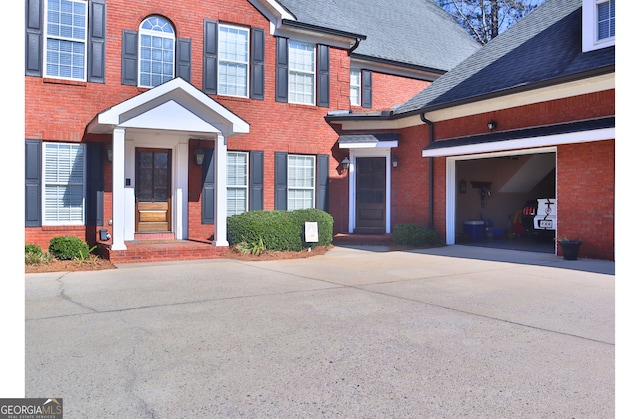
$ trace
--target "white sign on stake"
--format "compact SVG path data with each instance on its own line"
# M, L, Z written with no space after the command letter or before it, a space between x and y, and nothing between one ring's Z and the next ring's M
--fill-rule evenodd
M318 223L316 222L305 222L305 241L308 243L314 242L318 242L319 241L318 234Z

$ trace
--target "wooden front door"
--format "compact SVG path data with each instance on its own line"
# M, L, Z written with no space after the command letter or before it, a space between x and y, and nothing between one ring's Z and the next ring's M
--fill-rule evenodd
M369 157L367 158L357 158L356 163L356 232L384 233L386 225L386 157Z
M171 231L171 150L159 149L149 149L137 148L136 153L136 232L166 232Z

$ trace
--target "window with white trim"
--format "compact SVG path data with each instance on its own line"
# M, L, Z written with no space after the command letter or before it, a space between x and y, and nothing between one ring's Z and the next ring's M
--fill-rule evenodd
M249 29L240 27L220 24L218 34L218 56L219 60L218 69L218 94L231 96L248 97L249 75L249 38L250 34Z
M315 177L316 169L316 157L304 155L288 155L287 166L287 210L293 210L315 208L315 187L316 181Z
M85 209L85 182L86 178L85 163L86 150L84 144L46 142L43 148L43 177L44 181L43 194L43 225L83 225Z
M610 38L615 37L615 0L610 0L606 1L601 1L597 2L597 40L599 41Z
M314 105L315 101L316 56L315 49L315 45L297 41L289 40L289 53L288 86L289 102L294 103Z
M155 87L174 78L175 48L175 32L173 27L169 21L165 18L160 16L150 16L141 23L139 30L139 73L138 85L141 87Z
M248 210L248 175L249 162L248 158L249 154L246 152L231 151L227 153L227 215L229 216L242 213Z
M350 104L356 106L361 106L361 73L359 69L350 69Z
M88 23L87 14L87 2L83 0L47 0L46 13L46 20L45 77L49 77L85 81L86 77L86 61L87 27Z

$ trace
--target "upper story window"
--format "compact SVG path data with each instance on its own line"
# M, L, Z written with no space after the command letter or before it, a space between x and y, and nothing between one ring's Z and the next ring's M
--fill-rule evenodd
M330 87L330 74L331 68L330 63L331 49L328 45L314 44L292 40L282 37L276 37L276 78L275 82L276 94L276 101L300 104L315 105L327 108L331 106Z
M315 58L315 46L312 44L289 40L289 72L288 76L289 98L289 103L295 103L315 105L315 71L316 67Z
M86 54L87 32L87 1L71 0L47 0L46 21L45 77L51 77L84 81L86 77Z
M219 58L218 73L218 94L233 96L248 97L249 81L249 40L250 34L249 29L241 27L219 24L218 45Z
M613 37L615 36L615 0L611 0L607 1L602 1L597 4L597 22L598 32L597 39L598 41Z
M583 0L582 15L582 30L583 34L582 45L583 52L586 52L615 45L615 0Z
M361 74L360 70L356 69L350 69L350 104L356 106L361 106Z
M138 85L142 87L154 87L159 85L174 78L175 46L175 33L172 25L168 20L160 16L151 16L144 20L140 26L139 31L139 78Z

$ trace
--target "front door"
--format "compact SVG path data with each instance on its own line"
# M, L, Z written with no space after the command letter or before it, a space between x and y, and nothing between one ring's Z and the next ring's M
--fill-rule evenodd
M171 150L136 148L136 232L171 232Z
M386 157L368 157L366 158L357 158L356 163L356 233L384 233L386 225Z

